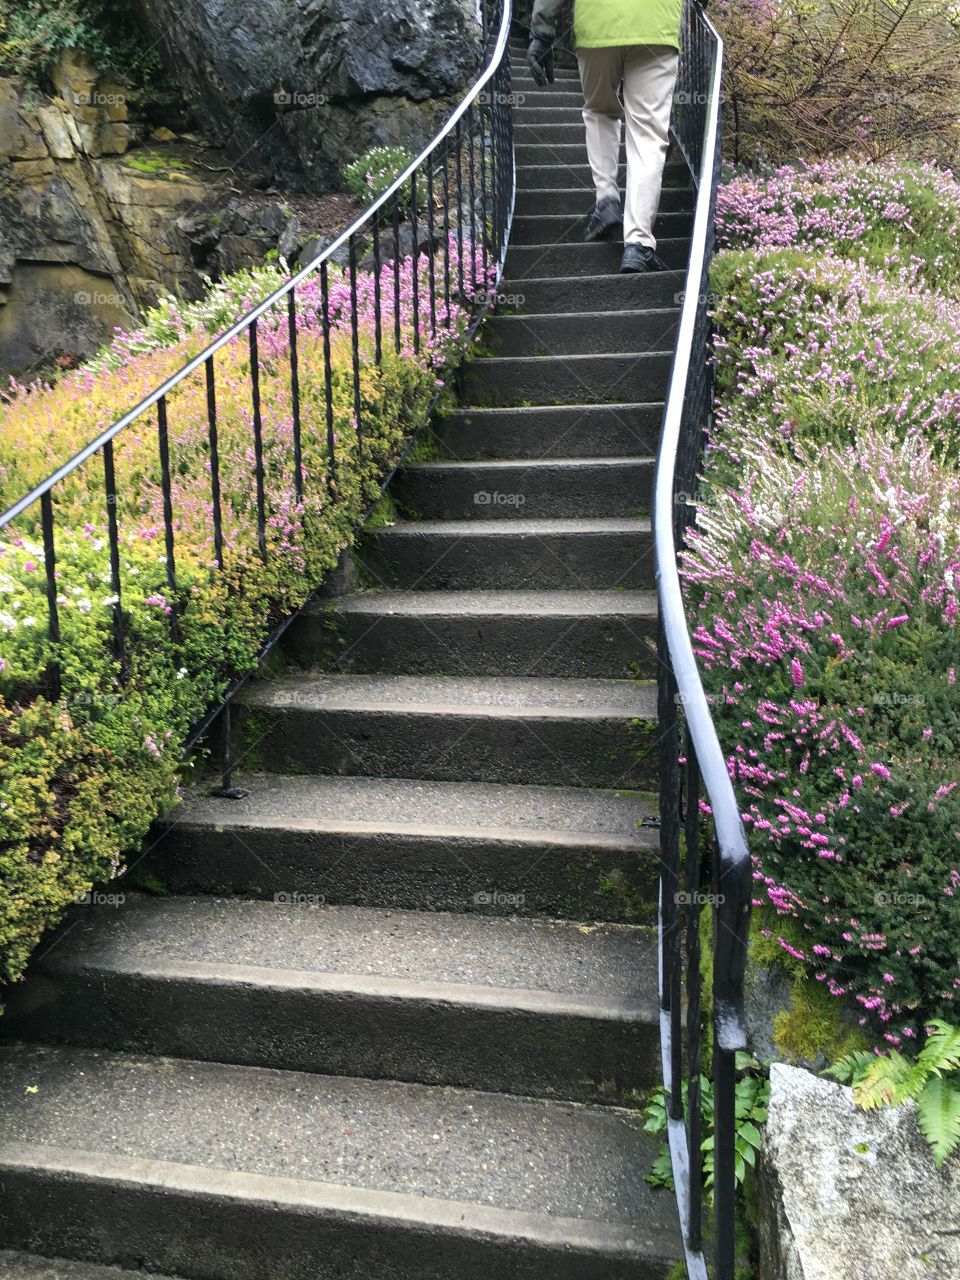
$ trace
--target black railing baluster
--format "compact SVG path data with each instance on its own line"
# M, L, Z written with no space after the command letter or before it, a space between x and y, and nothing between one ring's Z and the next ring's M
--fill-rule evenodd
M378 210L373 216L372 239L372 251L374 298L375 348L375 361L378 367L382 364L382 293L380 239L380 214Z
M164 530L167 585L169 594L168 605L172 611L171 617L175 619L179 609L179 605L176 580L173 511L167 407L166 397L162 397L157 403L158 431L158 447L161 472L161 483Z
M254 443L257 528L258 547L262 560L267 561L265 476L264 461L258 330L258 321L254 320L248 328L249 340Z
M217 412L214 357L210 356L205 362L208 434L215 560L220 570L224 569L223 536Z
M58 601L53 502L51 491L47 490L41 496L41 516L47 607L47 635L52 655L46 674L52 701L58 701L61 691L61 667L58 650L61 638Z
M114 656L121 665L121 674L126 678L126 669L122 603L121 568L120 562L116 483L113 441L109 439L103 447L104 484L107 515L111 587L114 599L112 605L112 635Z
M400 224L400 209L399 196L395 195L393 199L392 217L393 225L394 251L394 332L396 352L400 353L402 344L401 325L401 247Z
M429 302L431 337L435 339L437 326L436 311L436 283L434 217L434 198L433 165L428 162L426 166L427 182L427 200L428 272Z
M687 1137L691 1172L687 1228L690 1248L701 1250L703 1198L701 1096L700 1076L702 1063L701 992L702 988L700 930L702 898L699 808L700 802L700 778L695 745L688 728L686 735L684 842L686 905L686 995L687 999L686 1040L688 1084L687 1111Z
M476 217L476 185L475 162L474 127L474 109L471 101L466 114L468 145L470 219L470 276L472 287L472 295L476 297L477 287L477 240Z
M484 104L480 103L478 108L479 124L479 167L480 189L480 204L483 211L483 222L481 228L481 242L480 249L482 256L483 278L487 278L489 250L487 231L487 188L486 167L487 163L486 140L486 114Z
M301 403L298 346L298 321L295 289L291 289L288 298L288 321L290 364L290 373L294 466L295 497L298 504L302 503L304 494L302 440Z
M329 284L327 263L325 260L320 267L321 293L321 322L323 341L325 410L328 464L330 474L328 483L331 493L335 493L337 488L337 470L333 397L333 380L331 350L331 326L329 308Z
M465 283L463 257L464 251L463 165L463 147L461 121L458 120L455 127L456 147L456 182L457 204L458 290L459 300L463 301Z
M413 343L414 354L419 354L420 348L420 308L419 279L419 254L418 197L417 175L416 171L411 177L410 207L411 227L413 241L412 278Z
M362 414L358 318L357 267L356 239L351 235L349 242L348 267L350 290L350 319L351 341L353 395L355 426L359 463L363 461L364 444Z
M450 182L448 166L449 146L449 140L444 142L442 159L443 171L442 185L443 189L443 229L444 299L446 319L446 326L450 326L450 305L451 299L450 276Z

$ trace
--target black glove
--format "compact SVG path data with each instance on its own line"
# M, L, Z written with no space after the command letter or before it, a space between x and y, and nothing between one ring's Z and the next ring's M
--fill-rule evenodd
M531 36L527 57L527 61L534 79L538 86L542 87L549 83L554 83L554 54L552 41L545 37L535 34Z

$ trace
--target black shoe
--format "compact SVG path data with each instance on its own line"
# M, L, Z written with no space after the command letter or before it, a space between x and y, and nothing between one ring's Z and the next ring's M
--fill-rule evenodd
M658 272L666 269L653 248L639 243L630 243L625 246L622 262L620 270L621 274Z
M612 232L622 224L623 218L619 197L610 196L605 198L598 203L588 216L586 223L584 239L588 242L592 242L609 238Z

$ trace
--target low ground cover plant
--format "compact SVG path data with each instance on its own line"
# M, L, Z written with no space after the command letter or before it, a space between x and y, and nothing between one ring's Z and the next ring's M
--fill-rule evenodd
M401 346L393 345L394 266L385 263L380 280L385 332L381 367L374 362L374 278L368 271L358 277L362 452L356 431L347 281L334 267L330 279L334 459L328 457L323 341L318 280L298 288L298 339L303 432L304 500L296 500L286 303L264 316L259 325L268 555L258 554L249 345L243 335L216 355L216 375L223 527L223 569L216 567L205 379L193 375L168 397L175 541L175 599L168 583L155 417L141 419L115 439L124 663L115 660L111 644L116 596L110 570L101 457L93 458L56 489L56 587L62 638L55 655L47 639L44 559L36 506L0 534L0 888L0 981L15 980L39 936L75 898L118 872L153 820L175 797L182 740L237 676L250 671L272 625L304 603L349 542L410 435L420 424L450 362L457 359L469 316L464 304L438 305L436 338L422 307L420 352L414 351L413 261L400 264ZM97 363L50 386L13 387L0 408L0 509L5 509L203 348L222 305L237 315L237 293L264 290L275 269L241 278L210 306L165 303L141 334L120 335ZM62 692L54 697L49 671L59 657ZM426 297L428 265L421 257L421 297ZM452 237L448 249L456 273L458 244ZM486 288L478 254L478 289ZM464 271L469 296L473 263Z
M957 573L960 568L960 309L957 298L960 187L931 167L882 165L862 170L847 161L738 178L722 192L719 209L722 252L715 270L719 403L708 455L702 505L684 566L695 643L744 813L755 861L756 901L776 942L846 1009L853 1009L874 1052L917 1058L935 1021L960 1022L960 723Z

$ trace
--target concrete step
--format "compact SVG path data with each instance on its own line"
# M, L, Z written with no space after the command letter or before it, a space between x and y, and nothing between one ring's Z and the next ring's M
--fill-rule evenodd
M406 465L396 474L392 490L403 507L423 519L510 521L517 518L533 519L637 516L651 510L655 459L650 457L578 458L539 460L496 460L477 462L433 461Z
M574 88L567 88L565 84L558 84L542 89L534 85L526 76L521 86L514 84L512 91L514 98L514 120L519 123L526 118L527 113L535 112L545 107L575 112L579 116L583 108L583 97L579 84Z
M598 354L609 354L647 350L673 351L680 307L638 310L589 312L577 314L548 314L496 315L486 322L480 334L480 340L485 349L496 355L523 356Z
M570 243L584 244L584 233L586 216L581 210L574 215L566 214L517 216L514 220L510 241L514 245L534 245ZM654 230L658 240L688 237L692 229L692 212L662 212L657 219ZM622 227L618 227L612 242L622 244ZM592 200L588 202L592 209Z
M507 522L462 520L405 522L364 535L358 554L367 581L376 586L426 590L522 589L561 590L580 588L652 587L655 583L649 519L613 519L553 520L524 519Z
M585 133L583 120L579 112L563 109L552 113L553 117L544 119L544 113L540 112L534 117L532 113L517 117L514 128L514 137L516 145L561 144L585 146Z
M590 1102L613 1102L630 1091L650 1088L659 1074L656 931L612 924L583 930L574 923L348 907L330 907L206 897L165 899L132 894L116 909L77 908L16 992L3 1026L4 1037L334 1075L413 1082Z
M442 454L461 460L489 458L493 459L641 455L655 453L663 414L662 402L636 404L580 405L557 407L483 408L461 409L450 413L432 423L431 437Z
M686 277L683 271L677 270L645 274L619 275L619 255L616 268L612 273L609 262L597 264L598 274L591 276L556 276L545 271L543 275L524 277L506 275L497 294L500 307L524 314L541 314L550 313L577 314L582 311L649 309L678 306L682 303ZM600 246L610 251L614 246Z
M247 798L230 800L191 793L161 827L129 878L177 893L227 894L273 901L278 894L311 895L332 904L505 916L538 916L579 920L654 922L659 858L658 831L646 824L658 806L653 796L592 789L348 777L305 777L246 773L238 776Z
M534 159L517 154L517 185L519 190L526 188L556 188L567 189L576 187L594 190L594 182L584 149L579 157L550 156L540 151ZM691 174L684 164L666 166L663 185L667 187L689 187ZM622 189L625 179L625 167L621 166L620 183Z
M643 1182L654 1148L629 1112L489 1094L74 1049L12 1046L0 1052L0 1180L4 1186L0 1232L13 1247L67 1248L75 1255L208 1280L450 1280L486 1280L494 1273L530 1280L662 1280L679 1254L674 1205Z
M599 404L628 400L654 401L664 399L672 361L672 353L642 350L615 354L524 357L482 357L469 362L462 375L463 401L465 405L481 407L512 407L528 405Z
M0 1250L0 1275L5 1280L176 1280L170 1276L165 1277L139 1269L132 1271L109 1266L60 1258L45 1258L32 1254Z
M653 676L656 670L656 601L654 593L639 591L592 591L570 593L542 591L412 592L362 591L335 601L321 601L307 608L288 633L287 650L298 661L344 672L561 678Z
M582 216L584 220L594 205L594 191L584 191L582 186L563 189L539 189L528 186L517 191L514 226L522 218L545 215ZM665 187L661 196L660 207L661 213L684 212L692 215L695 198L694 190L690 186Z
M590 276L607 273L619 273L623 252L623 244L613 242L577 243L523 244L513 245L508 252L504 270L511 281L521 284L525 277L559 276L564 277ZM686 237L658 240L657 255L670 270L685 270L689 252L690 241Z
M236 705L236 757L246 767L291 774L334 774L438 780L617 788L657 786L657 758L651 746L655 738L656 704L654 687L623 680L527 679L295 674L259 680L240 692Z

